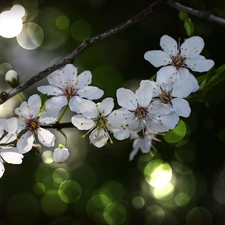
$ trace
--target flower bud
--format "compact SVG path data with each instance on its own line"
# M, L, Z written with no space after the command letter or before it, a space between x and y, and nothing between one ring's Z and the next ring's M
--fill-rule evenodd
M13 88L17 87L19 84L19 77L16 71L12 70L10 70L6 73L5 78L6 82Z
M59 144L58 148L55 149L53 153L53 158L54 162L60 163L64 163L68 159L70 155L68 149L64 146L61 144Z

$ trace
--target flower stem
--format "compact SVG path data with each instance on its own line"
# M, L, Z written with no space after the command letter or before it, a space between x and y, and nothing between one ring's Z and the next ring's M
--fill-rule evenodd
M24 100L21 94L22 93L17 93L18 99L19 97L20 102L23 102Z
M57 120L59 122L60 122L66 112L68 108L68 104L67 104L64 109L63 111Z
M65 139L64 146L68 145L67 144L67 135L61 130L58 131L63 135Z

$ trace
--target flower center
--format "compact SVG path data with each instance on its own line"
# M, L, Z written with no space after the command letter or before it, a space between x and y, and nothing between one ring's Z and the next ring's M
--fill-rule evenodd
M106 131L107 127L107 117L105 117L100 115L95 119L94 119L96 126L98 130L105 129Z
M148 113L148 112L147 108L140 106L137 108L136 109L134 112L135 115L138 120L140 120L146 117Z
M39 129L40 127L40 123L38 119L39 118L33 118L29 120L27 120L26 124L26 128L31 131L35 131Z
M162 92L163 93L159 94L160 102L164 103L165 104L171 104L171 102L172 98L173 98L171 94L172 90L167 92L166 90L162 90Z
M73 87L68 87L64 89L64 94L67 98L71 98L77 94L77 90Z
M185 63L186 58L184 58L178 54L176 56L172 56L171 60L172 58L172 65L176 67L176 69L178 69L187 65Z

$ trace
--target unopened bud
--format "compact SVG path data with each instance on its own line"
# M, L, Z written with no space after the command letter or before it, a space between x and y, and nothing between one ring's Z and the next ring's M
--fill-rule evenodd
M10 70L6 73L5 78L6 82L13 88L17 87L19 84L19 77L16 71L12 70Z
M70 156L69 152L67 148L61 144L59 144L58 148L55 149L53 153L53 158L54 162L61 163L63 163L68 160L69 156Z

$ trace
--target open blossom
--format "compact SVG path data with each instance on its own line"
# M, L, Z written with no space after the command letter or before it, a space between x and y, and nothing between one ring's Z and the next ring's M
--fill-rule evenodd
M55 136L48 130L41 127L41 125L45 125L54 123L56 120L58 113L56 109L51 107L46 106L45 110L39 115L42 104L39 95L36 94L29 97L28 102L23 101L19 107L15 109L15 113L19 116L18 121L18 132L25 130L26 132L21 136L17 142L17 146L18 150L22 153L25 153L29 151L32 147L35 140L36 135L37 135L39 142L45 146L49 147L54 146L55 138Z
M153 88L149 80L143 80L140 84L140 86L135 93L128 89L122 88L117 89L117 98L118 104L122 107L123 113L121 114L126 114L126 117L129 118L127 123L129 127L131 132L137 132L141 130L145 130L146 129L152 132L164 132L168 130L162 123L160 116L165 115L172 111L166 106L158 102L153 103L152 100L153 92ZM119 119L120 115L115 115L115 117Z
M4 163L6 162L12 164L21 164L24 156L19 152L17 148L9 146L1 146L0 149L0 179L3 175L5 170Z
M153 101L156 102L160 102L168 107L171 111L172 112L168 114L161 117L162 124L169 129L173 129L177 124L179 121L179 116L187 118L190 114L191 113L191 109L188 102L183 98L186 98L192 91L192 83L189 79L185 79L183 80L175 80L175 81L168 84L151 81L151 82L153 89Z
M80 130L89 130L87 134L91 133L89 137L90 142L94 145L99 148L103 146L107 143L108 139L110 139L110 143L112 143L112 140L110 136L111 131L110 126L108 122L108 116L111 112L114 106L114 103L112 98L105 98L101 103L97 103L97 104L92 101L88 100L82 100L80 104L80 110L81 114L73 116L71 120L74 126L78 128Z
M48 103L54 106L56 105L59 110L66 105L69 104L70 110L79 113L79 104L81 99L85 98L91 100L98 99L102 96L104 92L100 89L96 87L88 85L92 82L92 75L90 71L85 71L78 75L77 72L77 68L72 64L67 64L66 66L59 70L54 71L54 72L47 76L47 80L51 84L43 86L37 88L42 93L52 96L56 96L48 100Z
M181 46L177 43L174 39L167 35L163 35L160 40L160 45L163 51L159 50L148 51L144 54L144 58L151 63L154 67L159 67L163 66L157 73L157 77L160 83L168 83L168 81L173 81L176 79L180 79L187 78L191 80L193 84L193 92L197 91L199 87L198 83L195 77L190 73L188 69L198 72L203 72L207 71L212 68L214 64L213 60L206 59L204 56L200 55L204 46L204 42L201 37L195 36L189 38L185 40Z
M156 134L147 132L143 133L145 134L140 135L139 133L133 132L132 131L130 138L132 141L133 139L133 146L132 144L133 149L129 156L129 160L131 161L137 153L139 149L140 149L142 153L150 153L151 151L151 149L156 150L152 143L154 141L160 141L160 140L156 138Z

